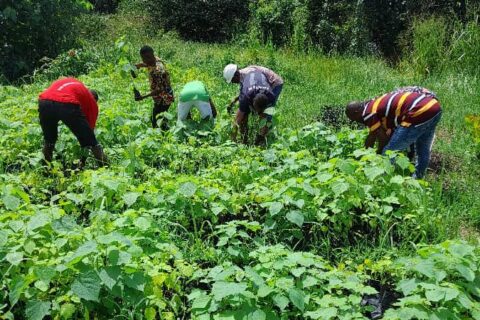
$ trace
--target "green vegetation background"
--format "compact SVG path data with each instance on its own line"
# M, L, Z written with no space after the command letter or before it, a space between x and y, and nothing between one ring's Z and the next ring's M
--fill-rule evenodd
M410 31L412 49L395 68L376 57L327 56L314 51L304 52L249 40L225 44L208 44L181 40L175 33L153 32L144 14L136 6L110 16L88 15L83 17L82 47L59 56L34 75L32 84L0 87L1 160L0 241L0 314L6 318L41 319L48 314L57 319L98 317L107 319L112 313L129 318L265 319L270 318L300 319L363 318L369 311L359 305L361 296L372 292L367 280L374 279L402 294L402 302L387 313L386 318L407 319L420 316L440 318L478 318L480 311L478 245L480 222L478 144L464 120L467 115L479 113L478 47L480 31L476 21L447 28L443 17L418 20ZM437 134L428 185L399 176L408 174L408 168L394 168L384 159L359 150L364 131L339 130L312 123L325 120L325 106L342 106L350 100L371 98L402 85L422 85L436 92L445 112ZM41 134L37 117L36 96L53 78L72 73L100 93L100 113L97 134L113 161L111 168L78 172L73 167L79 151L73 136L63 126L57 149L58 158L52 173L46 175L41 166ZM138 60L138 48L148 42L167 63L176 93L187 80L200 79L206 83L222 113L214 131L183 132L179 129L163 135L149 128L150 101L134 103L131 79L121 74L124 64ZM278 107L276 136L270 151L233 145L227 141L231 118L224 108L238 90L221 79L222 66L229 63L266 65L281 74L286 82ZM143 91L149 90L145 73L134 82ZM312 195L302 183L311 178L313 183ZM326 208L326 216L320 219L318 208ZM287 186L289 198L277 193ZM342 116L338 116L341 124L349 126ZM175 105L171 111L174 123Z

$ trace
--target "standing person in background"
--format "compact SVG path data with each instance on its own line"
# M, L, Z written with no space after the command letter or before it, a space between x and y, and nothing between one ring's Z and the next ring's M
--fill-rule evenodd
M43 154L46 161L51 162L53 157L53 153L58 136L58 122L61 121L69 128L76 137L82 148L89 148L101 166L107 163L107 159L100 144L97 142L94 131L99 112L97 103L98 99L98 95L94 90L90 90L82 83L76 79L72 78L65 78L53 82L50 87L39 95L39 113L40 123L44 138ZM81 164L84 165L85 159L82 159Z
M135 64L137 68L146 68L148 72L151 92L146 95L140 95L135 98L136 101L140 101L151 96L154 102L151 118L152 127L157 129L158 125L157 122L159 116L162 120L161 130L168 130L168 119L161 114L167 112L174 99L173 91L171 87L169 74L162 60L155 56L153 48L145 46L140 49L140 55L142 59L142 63Z
M178 108L178 121L184 122L189 116L191 109L194 107L198 109L200 113L202 121L212 120L217 117L217 112L212 100L203 82L199 81L193 81L186 83L180 94Z
M425 88L417 87L404 87L365 102L359 102L355 101L348 104L346 108L346 114L351 120L368 125L370 132L365 142L365 148L372 148L378 140L378 147L377 152L384 154L389 150L404 151L413 143L417 154L415 178L422 178L427 170L430 159L436 128L441 118L441 107L434 93Z
M239 70L237 64L230 64L225 67L223 72L224 78L227 83L231 83L242 84L247 74L254 72L260 72L266 77L267 81L270 86L273 93L275 97L274 106L276 104L282 91L284 82L282 78L277 74L273 71L267 68L261 66L253 65L247 67ZM240 96L236 96L231 102L228 108L230 111L234 104L238 102Z

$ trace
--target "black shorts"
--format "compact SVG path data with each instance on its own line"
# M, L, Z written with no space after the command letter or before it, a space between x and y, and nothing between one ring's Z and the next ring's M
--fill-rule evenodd
M69 128L76 137L82 147L92 147L98 145L93 129L89 125L87 120L79 105L52 101L48 100L39 100L39 114L40 124L42 129L45 142L49 144L55 144L58 138L58 122L61 121Z

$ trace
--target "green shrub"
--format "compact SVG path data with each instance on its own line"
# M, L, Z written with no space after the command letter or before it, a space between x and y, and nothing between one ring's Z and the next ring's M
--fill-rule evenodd
M410 63L417 74L424 75L428 75L436 72L440 72L444 66L447 50L447 38L446 19L433 17L425 20L417 20L413 23L411 39L407 39L411 44L411 50L407 57L408 63Z
M191 40L210 41L224 41L230 39L236 31L242 30L242 26L246 26L248 19L248 2L241 0L215 0L211 1L193 0L156 0L147 2L147 6L152 17L155 25L160 26L166 30L176 30L183 38Z
M44 57L54 58L63 51L72 47L76 40L76 28L75 19L85 7L79 0L67 0L63 1L45 0L34 1L20 0L7 0L1 2L0 7L0 71L10 81L14 80L29 73L40 64L39 60Z

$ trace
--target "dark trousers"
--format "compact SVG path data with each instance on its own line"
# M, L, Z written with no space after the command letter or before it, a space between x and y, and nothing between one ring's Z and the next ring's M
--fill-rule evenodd
M169 128L168 123L168 119L161 113L167 112L170 106L170 104L165 104L162 102L154 102L154 107L153 107L151 119L153 129L158 127L158 125L157 121L159 120L163 121L161 123L161 129L164 130L168 130Z
M39 100L39 115L40 123L43 133L45 143L51 146L54 146L58 138L58 124L60 120L69 128L76 137L82 147L93 147L98 145L93 129L89 126L88 122L79 105L58 102L47 100Z

